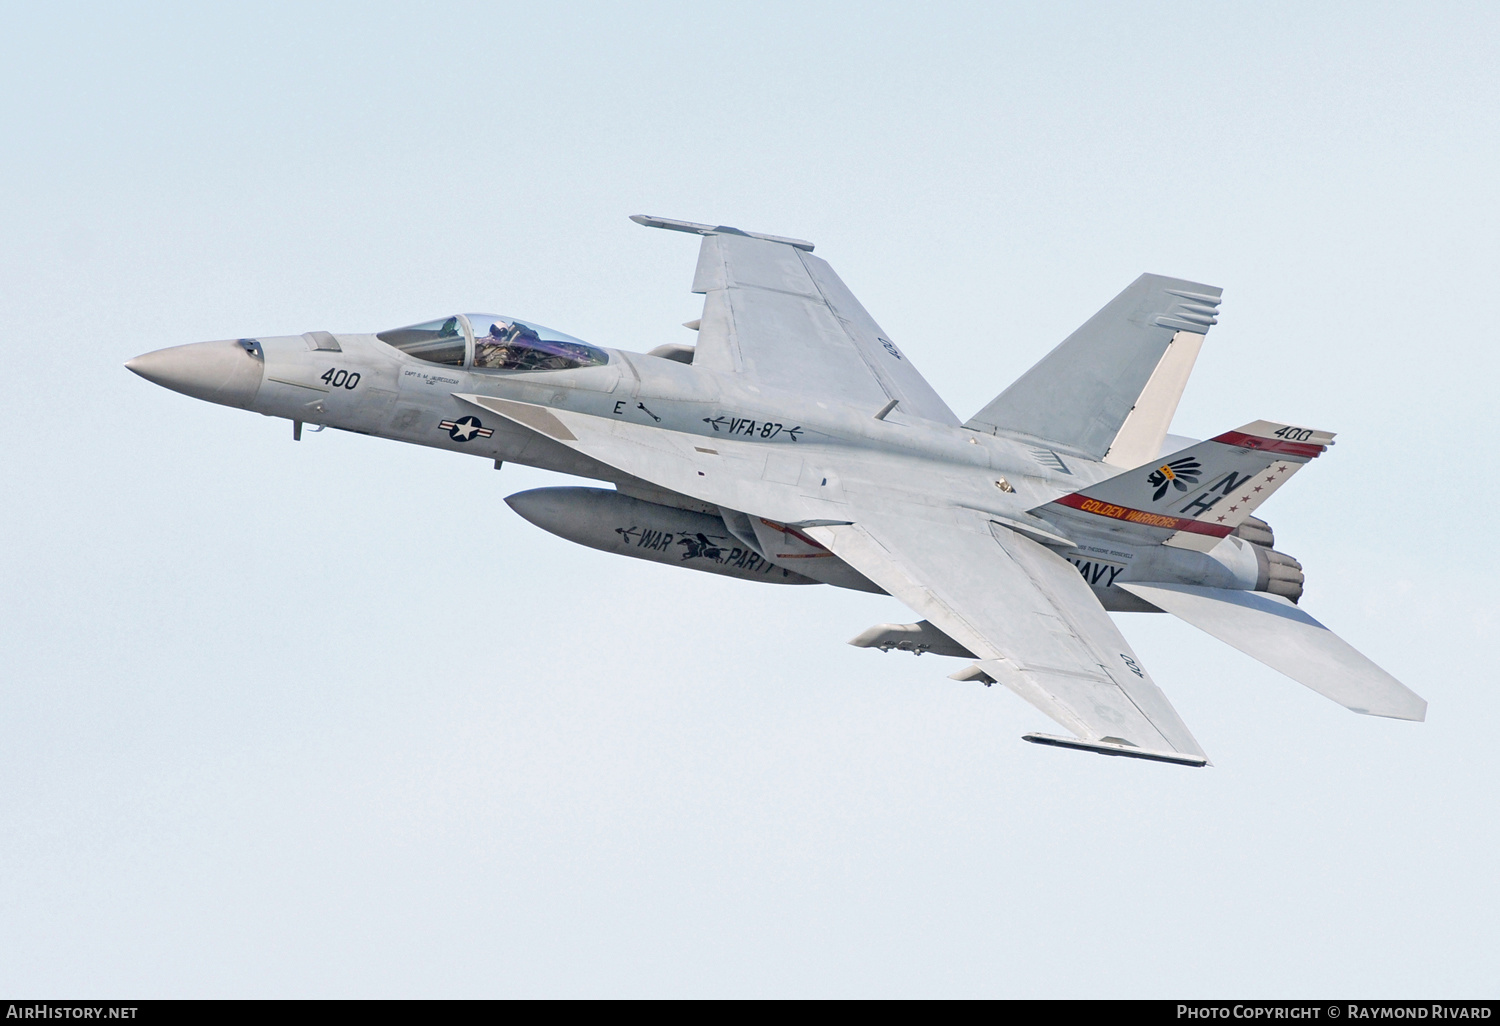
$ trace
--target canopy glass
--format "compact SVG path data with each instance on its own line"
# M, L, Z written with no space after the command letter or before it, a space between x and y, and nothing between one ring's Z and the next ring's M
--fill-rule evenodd
M609 360L606 352L570 335L537 324L498 314L462 314L377 333L377 338L413 357L438 364L482 370L511 371L559 370L606 364Z

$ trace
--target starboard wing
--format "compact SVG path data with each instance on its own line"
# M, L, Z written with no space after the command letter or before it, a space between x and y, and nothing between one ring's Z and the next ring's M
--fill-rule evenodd
M957 427L958 419L886 333L867 312L825 260L812 255L812 245L803 241L741 232L736 229L638 215L632 219L642 224L703 235L692 291L706 296L693 365L711 370L744 375L769 388L868 408L873 415L893 402L902 414Z
M980 657L975 666L1076 734L1082 743L1036 736L1029 739L1086 748L1101 752L1196 765L1206 765L1207 757L1075 568L1056 554L978 512L954 510L951 526L897 516L856 513L854 524L806 528L806 533Z

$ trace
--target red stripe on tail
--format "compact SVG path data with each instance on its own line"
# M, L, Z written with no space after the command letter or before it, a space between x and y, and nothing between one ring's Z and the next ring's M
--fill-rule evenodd
M1058 504L1096 515L1163 529L1188 532L1222 538L1230 534L1234 528L1225 525L1209 524L1194 520L1129 508L1091 498L1078 493L1073 493L1054 500Z
M1237 431L1228 431L1210 440L1237 447L1278 454L1315 458L1326 450L1326 446L1317 444L1288 441L1245 434Z

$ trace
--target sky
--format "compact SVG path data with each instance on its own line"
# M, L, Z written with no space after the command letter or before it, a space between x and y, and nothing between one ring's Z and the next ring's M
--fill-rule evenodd
M1500 14L1489 4L497 4L11 5L0 38L0 348L8 371L0 465L0 992L33 997L1495 997L1500 976L1495 641L1500 633L1493 428L1500 294ZM539 532L504 506L506 494L572 479L332 430L292 441L289 424L171 394L123 370L132 355L192 341L320 330L369 332L467 309L496 309L620 349L692 341L694 239L632 225L639 212L809 239L962 418L979 408L1144 270L1219 285L1225 296L1172 429L1198 438L1264 417L1340 432L1337 445L1260 510L1309 577L1303 606L1431 703L1423 725L1356 716L1173 618L1125 613L1116 620L1215 764L1203 771L1035 747L1018 736L1059 728L1010 692L946 680L955 662L845 646L872 623L913 619L894 599L826 588L774 588L609 556Z

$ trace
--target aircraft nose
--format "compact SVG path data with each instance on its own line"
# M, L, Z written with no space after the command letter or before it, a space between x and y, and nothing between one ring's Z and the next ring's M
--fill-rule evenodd
M252 341L226 340L181 345L146 353L128 361L126 368L149 381L190 396L225 405L246 408L253 402L262 381L263 361L258 345Z

